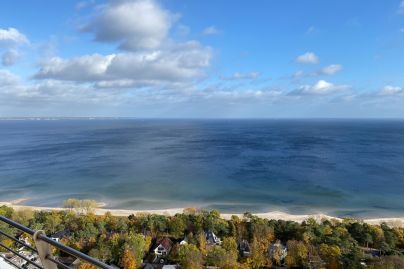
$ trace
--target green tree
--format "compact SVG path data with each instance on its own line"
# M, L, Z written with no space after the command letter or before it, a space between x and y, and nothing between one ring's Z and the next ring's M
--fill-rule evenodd
M190 244L186 245L182 245L180 246L178 256L181 267L181 268L188 269L200 269L202 268L203 260L202 255L198 248L194 245L193 244Z
M170 217L169 223L168 223L170 235L171 235L176 238L180 238L184 236L184 232L186 228L186 221L182 215L177 215L171 218Z
M220 246L213 246L209 251L207 257L207 264L209 265L216 266L222 269L233 269L238 267L237 258L237 252L232 251L228 251Z
M45 223L45 227L47 227L52 234L56 232L56 230L61 223L62 223L62 219L59 213L57 212L52 212L46 216Z
M136 261L136 264L141 264L141 262L145 254L145 251L148 250L149 246L149 242L147 242L145 236L138 234L130 233L125 240L127 248L129 248L132 252Z

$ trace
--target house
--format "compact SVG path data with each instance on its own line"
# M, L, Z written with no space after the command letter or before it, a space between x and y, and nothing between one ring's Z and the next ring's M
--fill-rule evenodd
M31 246L31 244L28 237L27 237L23 234L19 236L18 239L20 241L26 244L26 245ZM23 251L25 248L25 246L21 246L18 250L19 251Z
M27 245L31 246L31 244L28 237L26 236L24 235L26 234L23 234L19 236L18 239L19 240Z
M16 255L14 255L9 258L11 262L12 262L22 268L31 269L37 268L37 267L29 263L24 259ZM32 252L28 251L19 251L18 253L23 256L27 258L29 260L37 263L41 266L41 262L37 254L33 254ZM0 267L1 269L3 268L1 267Z
M205 233L205 237L208 245L220 245L221 243L220 237L219 239L212 231L208 231L206 232Z
M277 241L269 246L269 257L276 260L275 258L279 259L282 264L287 255L287 249L278 239Z
M54 234L50 236L51 239L57 242L58 242L62 239L71 235L71 232L68 230L62 230L64 231L59 231Z
M361 247L359 248L361 249L363 254L366 255L373 257L380 257L381 255L382 254L380 249L369 248Z
M157 241L156 246L154 249L154 252L156 256L160 257L164 257L168 255L172 249L173 243L168 237L165 237Z
M247 240L241 240L240 242L239 240L238 246L239 252L241 256L245 257L249 257L251 253L250 245L249 244Z

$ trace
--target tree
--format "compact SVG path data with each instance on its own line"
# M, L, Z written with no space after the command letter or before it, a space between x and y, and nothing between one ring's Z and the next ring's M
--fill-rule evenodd
M207 257L207 264L210 265L216 266L222 269L231 269L236 268L238 267L237 258L237 252L232 251L228 251L220 246L215 246L209 250Z
M271 265L271 263L268 258L267 255L268 247L267 240L262 240L258 238L254 238L251 245L251 254L250 256L247 260L247 262L253 269L257 269L262 267L265 265Z
M237 244L236 240L232 237L225 237L221 245L223 249L224 249L228 252L237 252Z
M184 232L186 228L186 222L182 215L177 215L171 218L170 219L168 224L169 228L169 231L172 236L176 238L181 238L184 234Z
M338 246L334 245L321 244L320 247L320 253L323 259L328 262L329 268L338 268L339 264L339 259L341 256L341 250Z
M76 210L77 211L80 207L80 201L77 199L70 198L70 199L65 200L63 206L65 207L63 208L67 208L70 211Z
M206 253L207 249L207 243L206 239L205 234L204 232L201 232L198 234L197 241L199 249L199 250L203 256L206 256L207 252Z
M22 210L14 211L12 215L12 219L17 222L25 226L29 226L31 219L32 221L34 217L34 213L32 210L28 209L24 209Z
M80 206L83 213L87 214L89 213L93 213L97 207L97 202L94 200L81 200Z
M125 247L125 248L122 255L120 265L121 265L123 269L136 269L138 266L134 253L129 248Z
M302 267L306 262L308 255L308 249L302 241L290 240L287 243L287 248L288 250L287 255L285 259L286 264L290 267Z
M112 255L111 251L109 247L103 243L99 242L98 245L98 247L93 249L89 252L89 256L93 257L100 260L104 262L107 262L111 260L112 256Z
M205 213L205 228L218 234L224 234L228 232L229 228L228 222L221 218L220 216L220 212L217 210L212 210L206 215Z
M381 259L374 263L369 266L370 269L399 269L404 268L404 257L400 256L388 256L384 257L381 257Z
M182 245L180 246L178 255L181 268L188 269L201 269L202 267L203 260L202 255L198 248L194 245L193 244L189 244L187 245Z
M145 254L145 253L149 248L150 240L148 243L146 240L145 236L141 235L143 234L138 234L130 233L125 240L127 246L132 252L136 261L136 264L141 264L141 262Z
M77 268L80 269L98 269L97 267L89 263L85 262L81 262Z
M57 227L61 224L62 220L60 214L57 212L52 212L52 213L47 215L45 221L45 227L47 227L50 231L52 234L56 232Z
M1 206L0 207L0 215L1 215L7 218L11 218L13 214L14 210L13 208L5 206L5 205Z

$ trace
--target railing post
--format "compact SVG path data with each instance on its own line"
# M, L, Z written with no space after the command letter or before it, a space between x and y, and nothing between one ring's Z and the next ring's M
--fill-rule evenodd
M45 236L47 235L43 231L39 230L34 233L33 237L39 257L44 268L45 269L57 269L57 268L56 264L55 264L46 258L54 258L52 254L51 248L50 244L49 244L42 240L37 236L41 235Z

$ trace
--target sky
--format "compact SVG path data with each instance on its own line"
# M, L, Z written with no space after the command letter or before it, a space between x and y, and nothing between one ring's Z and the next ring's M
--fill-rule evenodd
M130 117L153 118L404 118L404 0L367 1L363 0L281 0L197 1L175 0L58 0L27 1L23 0L6 0L0 2L0 117Z

